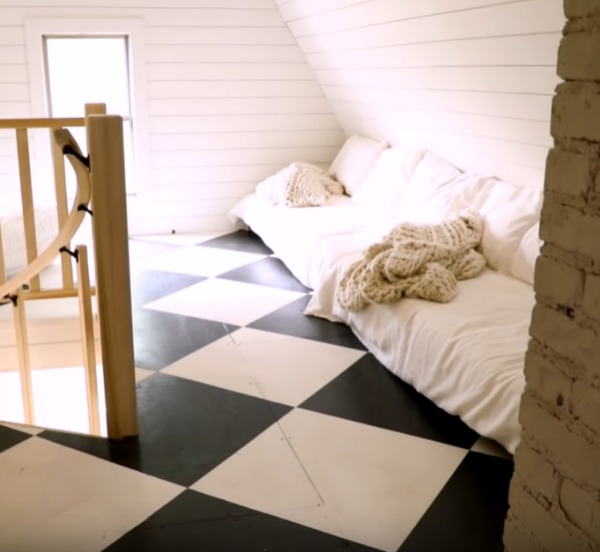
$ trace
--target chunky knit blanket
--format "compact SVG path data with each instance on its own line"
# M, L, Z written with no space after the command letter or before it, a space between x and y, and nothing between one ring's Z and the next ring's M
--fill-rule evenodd
M320 168L306 162L294 162L258 184L256 188L256 193L264 197L273 205L283 205L291 207L320 206L325 204L330 196L344 194L343 186Z
M457 295L457 280L476 277L485 267L485 258L474 250L482 237L483 221L479 214L471 211L464 211L438 225L420 225L404 223L393 228L381 241L370 246L362 253L362 259L351 265L343 275L337 293L337 299L341 306L351 311L360 311L370 303L384 303L397 301L403 297L420 298L438 302L448 302Z

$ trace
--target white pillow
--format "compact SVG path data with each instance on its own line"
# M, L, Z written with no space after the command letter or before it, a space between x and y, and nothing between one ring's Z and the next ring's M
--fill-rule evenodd
M539 220L542 200L542 190L521 188L499 180L491 180L485 185L472 207L484 217L484 230L481 242L480 249L490 267L502 273L509 274L517 248L526 232Z
M536 259L539 256L541 247L543 243L539 236L539 222L538 222L526 232L517 249L510 270L510 274L516 278L533 285L534 281L534 271Z
M438 223L448 216L450 203L453 196L460 192L453 184L461 174L461 171L446 161L428 152L416 166L413 174L399 196L395 205L394 218L396 224L407 222L430 224Z
M381 152L374 165L362 184L355 192L352 197L352 201L365 208L373 211L382 216L390 214L399 195L407 184L417 165L424 155L425 151L404 147L392 147Z
M333 161L328 172L336 178L344 187L347 194L351 196L363 182L367 175L374 165L381 152L389 146L386 142L380 141L365 137L355 135L349 137L344 144Z
M449 217L465 209L474 209L477 199L489 181L496 181L496 179L488 175L484 175L473 173L462 173L452 180L452 188L445 198L447 200L445 217Z

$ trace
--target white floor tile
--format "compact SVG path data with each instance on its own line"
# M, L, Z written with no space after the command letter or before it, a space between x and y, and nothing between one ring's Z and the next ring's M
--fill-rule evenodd
M285 479L284 466L277 464L276 455L269 453L273 446L273 435L268 432L263 433L241 450L239 454L261 459L261 470L245 470L237 456L226 460L196 484L195 488L212 495L327 532L336 531L340 536L386 551L396 551L437 495L464 457L467 451L447 445L296 408L281 419L279 424L309 480L302 485L281 486L281 481ZM309 485L314 487L322 499L322 505L312 509L288 510L280 506L293 502L290 496L297 488L306 493ZM293 481L298 481L294 467Z
M158 256L146 264L146 269L152 269L201 276L215 276L266 257L262 255L215 248L184 247Z
M258 285L218 279L209 279L147 304L145 308L166 312L244 326L303 296L303 293L272 288Z
M153 370L144 369L136 367L135 370L135 377L136 383L138 383L151 376L155 374L157 372Z
M131 239L135 241L146 241L154 243L161 243L170 245L189 246L207 241L216 238L230 232L214 232L212 233L180 233L170 234L150 235L136 236Z
M337 376L364 355L363 351L247 328L242 328L187 356L166 368L162 372L247 394L294 406L298 405Z
M110 463L39 438L34 437L0 454L0 539L0 550L15 552L28 552L40 550L47 552L96 552L102 550L175 497L183 490L180 486Z
M247 446L226 460L227 468L223 470L214 470L191 487L194 490L215 496L224 494L235 495L237 503L249 505L260 511L284 511L319 507L321 503L320 498L283 434L279 426L273 425L260 435L260 446ZM249 479L269 483L256 494L256 488L247 484Z

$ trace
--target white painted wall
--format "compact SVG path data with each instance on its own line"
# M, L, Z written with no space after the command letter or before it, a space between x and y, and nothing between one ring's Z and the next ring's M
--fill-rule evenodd
M549 133L552 94L558 79L555 74L557 50L564 19L560 0L277 0L282 15L299 44L345 131L386 139L393 143L410 143L423 146L457 164L460 168L489 173L525 186L542 186L546 152L552 144Z
M148 177L130 205L132 233L219 229L227 227L226 210L261 179L290 161L299 159L327 165L343 141L343 131L426 147L465 169L491 173L526 186L541 186L546 151L551 145L549 130L551 96L556 83L555 58L563 22L562 0L239 0L127 0L89 0L0 0L0 117L32 116L33 112L23 23L27 17L143 18L145 82L141 83L148 113L147 160ZM10 175L3 174L3 163L12 157L11 145L0 136L0 193L4 194Z
M130 232L137 233L225 229L229 226L225 214L238 198L253 189L257 182L293 160L301 160L328 165L343 141L344 135L329 105L273 0L86 0L0 0L0 117L24 117L44 115L35 111L29 74L25 26L25 18L143 18L145 82L136 83L147 104L147 179L138 186L138 196L130 201ZM3 133L0 137L0 195L13 185L15 175L13 146Z

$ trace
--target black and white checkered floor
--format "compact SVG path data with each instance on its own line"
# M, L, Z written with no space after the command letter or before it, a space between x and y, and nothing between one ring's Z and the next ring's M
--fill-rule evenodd
M192 551L272 551L295 552L349 550L415 551L500 551L509 480L514 466L508 455L438 408L388 372L363 347L347 327L302 315L310 291L300 285L255 235L239 232L188 245L144 242L148 258L144 270L134 273L133 289L140 438L119 442L55 431L0 425L0 552Z

